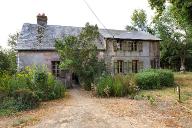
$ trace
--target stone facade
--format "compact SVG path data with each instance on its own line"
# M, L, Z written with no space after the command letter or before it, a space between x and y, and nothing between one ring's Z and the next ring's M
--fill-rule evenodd
M134 72L138 72L144 69L149 68L158 68L160 64L159 63L160 50L159 47L160 43L160 39L148 33L142 32L128 32L124 30L100 29L99 30L100 35L95 45L96 45L99 52L98 56L100 59L104 59L107 67L107 71L113 75L117 73L125 74ZM50 71L60 79L69 85L71 84L72 78L72 73L59 71L60 70L58 66L59 62L59 57L56 51L54 46L55 44L55 40L59 38L63 38L69 35L76 36L80 34L82 28L78 27L66 26L51 25L47 25L47 16L39 14L37 17L37 24L33 24L25 23L20 34L16 48L17 52L17 58L18 70L22 70L24 67L34 65L46 65L49 71Z

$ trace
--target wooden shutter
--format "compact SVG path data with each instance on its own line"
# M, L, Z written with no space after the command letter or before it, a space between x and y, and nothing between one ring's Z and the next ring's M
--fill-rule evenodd
M128 61L128 73L132 73L132 61Z
M117 61L114 61L114 74L117 74L118 72L118 65Z
M115 41L113 41L113 47L114 51L117 51L117 42Z
M139 52L142 52L143 50L143 43L142 42L138 42L138 48Z
M128 65L127 61L124 61L124 66L123 64L124 68L124 73L127 74L128 72Z
M143 70L144 67L143 62L144 61L140 61L138 62L139 72Z

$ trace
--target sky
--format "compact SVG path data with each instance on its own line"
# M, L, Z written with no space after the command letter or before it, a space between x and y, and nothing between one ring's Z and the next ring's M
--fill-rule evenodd
M21 31L23 23L36 23L36 16L40 13L45 13L46 16L48 16L48 25L53 25L74 26L83 27L87 21L91 24L97 24L100 28L104 28L95 17L84 2L83 0L1 0L0 3L0 42L0 46L7 47L7 43L8 35ZM92 9L96 14L107 29L117 29L121 30L125 29L126 25L130 24L131 18L130 18L132 14L135 9L144 9L148 16L148 20L150 20L154 13L151 9L149 5L147 0L86 0Z

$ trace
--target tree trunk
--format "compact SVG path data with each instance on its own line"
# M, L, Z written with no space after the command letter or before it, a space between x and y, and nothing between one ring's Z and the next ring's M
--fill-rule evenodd
M181 63L180 71L183 72L185 71L185 57L180 57Z

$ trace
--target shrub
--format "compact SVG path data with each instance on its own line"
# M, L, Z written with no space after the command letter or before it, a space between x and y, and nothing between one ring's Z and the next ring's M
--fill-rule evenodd
M151 89L160 88L164 86L172 86L174 83L174 75L172 71L163 69L146 69L148 70L144 70L144 71L137 74L136 75L136 84L142 89Z
M37 95L35 93L28 89L21 89L14 91L13 96L16 101L16 107L18 111L29 109L31 109L37 107L39 104L39 99Z
M140 89L153 89L160 88L160 81L158 73L154 72L142 72L137 74L136 73L135 80L136 78L136 83Z
M0 81L0 114L4 114L9 113L13 111L19 111L27 109L31 109L36 107L39 105L39 101L43 100L47 100L56 99L64 96L65 90L64 85L60 82L50 73L49 73L45 67L35 67L31 68L27 67L26 69L21 72L17 73L16 74L12 76L5 74L1 74Z
M53 88L48 89L51 91L48 93L48 97L49 101L51 99L56 99L64 97L64 94L66 90L62 83L60 81L56 81L51 87Z
M15 106L17 102L16 101L13 97L5 97L2 101L0 105L0 116L11 115L11 114L16 112L17 111Z
M159 75L160 81L160 85L163 86L173 86L174 84L174 75L172 71L168 70L164 70L160 69L161 70L157 70L157 71Z
M133 77L130 77L122 75L116 75L114 76L109 75L105 76L101 77L102 78L98 81L96 91L97 91L97 95L102 96L117 96L117 97L121 96L132 95L130 96L135 95L138 90L133 79L131 78Z
M138 86L135 85L135 76L133 74L129 74L123 77L123 85L125 89L124 88L124 93L127 94L131 95L132 96L136 95L136 93L137 93L139 89Z
M113 84L113 80L112 76L108 75L106 76L101 77L97 85L98 85L96 89L98 95L101 96L107 96L112 95L112 92L113 88L112 90Z
M123 83L122 76L121 75L117 75L113 77L113 86L112 90L113 94L111 95L116 96L123 96L124 95L123 91L124 93L124 87L122 81Z

